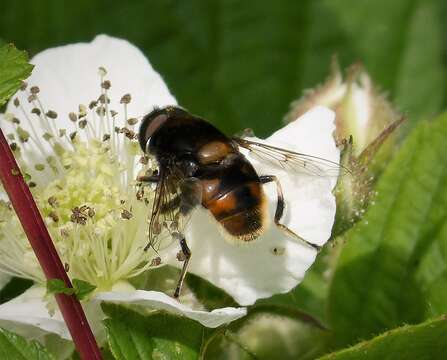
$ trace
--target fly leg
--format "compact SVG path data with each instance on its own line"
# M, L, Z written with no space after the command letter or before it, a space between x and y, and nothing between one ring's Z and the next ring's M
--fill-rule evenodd
M159 179L159 176L157 175L140 175L142 176L138 176L137 179L138 182L149 183L158 183Z
M185 236L181 235L180 241L180 245L182 253L184 257L183 267L182 268L179 280L178 281L176 289L174 293L174 298L178 298L180 294L187 271L189 261L191 257L191 252L186 242Z
M277 206L275 211L274 220L276 226L288 235L297 239L301 242L307 246L317 250L318 251L321 247L317 245L311 243L300 236L294 232L286 226L280 222L284 212L285 205L284 198L281 185L277 177L273 175L266 175L264 176L260 176L260 180L263 185L270 182L275 182L276 186L277 196Z
M154 174L155 175L141 175L137 176L136 180L138 181L137 186L138 190L137 191L136 196L138 200L142 200L144 196L144 187L148 184L154 184L158 183L160 179L159 176ZM145 248L145 252L147 250L148 246Z

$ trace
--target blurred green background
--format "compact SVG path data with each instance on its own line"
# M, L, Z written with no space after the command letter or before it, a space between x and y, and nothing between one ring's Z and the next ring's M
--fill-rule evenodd
M250 126L263 137L278 128L292 101L324 81L329 74L332 55L336 55L343 69L356 62L363 64L375 83L407 118L406 129L445 110L447 103L447 0L390 0L210 1L200 0L178 1L79 1L11 0L0 5L0 42L12 42L32 55L46 48L73 42L89 41L96 35L102 33L124 38L141 48L164 78L181 105L213 122L230 134ZM248 319L231 325L232 339L222 332L207 351L211 358L235 358L233 353L243 354L240 358L257 358L248 350L255 349L260 358L272 358L280 353L286 358L313 358L331 350L354 344L361 339L369 339L390 329L399 328L372 341L370 345L381 349L379 354L370 353L370 359L394 359L397 351L405 351L417 360L432 350L444 357L447 345L445 315L447 307L447 231L445 225L447 217L447 170L444 159L447 148L447 115L429 124L422 124L408 139L378 184L376 204L360 223L345 235L340 250L327 247L302 284L289 293L258 302L252 309ZM302 320L301 311L312 315L331 330L325 331ZM325 274L329 267L335 267L334 276L328 281ZM218 292L216 308L220 306L224 300ZM363 350L363 344L353 352ZM419 324L411 327L402 324Z
M337 54L343 68L357 61L363 63L374 80L412 121L432 115L446 105L446 44L443 36L446 31L447 2L439 0L337 0L261 1L210 0L106 1L15 0L2 2L0 16L0 39L5 42L12 42L32 55L46 48L72 42L89 41L97 34L104 33L128 39L142 49L155 67L164 77L173 93L184 107L207 118L229 133L236 132L242 128L252 127L258 135L266 135L278 126L291 101L299 97L305 89L314 87L328 76L331 56Z

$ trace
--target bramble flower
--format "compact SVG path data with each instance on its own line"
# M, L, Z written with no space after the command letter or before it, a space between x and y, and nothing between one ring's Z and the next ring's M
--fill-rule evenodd
M144 202L137 196L136 175L146 164L135 137L141 118L156 106L176 105L175 100L160 77L137 48L125 41L102 35L97 37L90 43L69 45L47 50L34 57L35 69L27 84L11 100L1 120L1 124L35 197L56 247L70 277L84 280L98 287L85 303L87 315L97 334L101 332L99 302L106 301L166 310L189 317L211 327L216 327L245 315L246 308L225 308L207 312L188 291L178 302L162 292L134 288L128 280L167 264L180 268L182 264L177 258L178 244L171 239L164 242L157 253L153 250L143 251L147 241L147 221L153 194L148 191ZM303 279L305 272L313 262L317 252L283 233L271 224L268 230L252 244L237 246L226 241L208 212L200 208L194 211L185 233L192 255L189 270L226 291L241 305L251 305L258 299L289 291ZM66 339L71 338L58 312L51 316L45 296L45 278L8 201L0 202L0 273L31 279L36 284L19 297L0 306L0 324L26 335L43 338L50 332ZM278 165L266 163L247 153L259 174L276 174L281 180L286 201L285 224L301 236L314 244L323 245L329 238L335 214L335 201L332 191L337 178L313 177L303 173L290 173ZM306 153L338 162L339 154L332 136L334 129L334 112L318 106L265 140L272 145ZM267 185L266 190L272 217L276 204L276 192L273 185Z

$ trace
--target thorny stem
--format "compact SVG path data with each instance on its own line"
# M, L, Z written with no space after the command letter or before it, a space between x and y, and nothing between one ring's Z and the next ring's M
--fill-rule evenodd
M9 146L0 128L0 178L25 232L47 279L60 279L64 281L66 286L71 288L72 286L50 237L47 229L29 189L25 182ZM55 294L57 302L71 335L77 350L83 360L101 360L102 356L99 349L79 301L73 295Z

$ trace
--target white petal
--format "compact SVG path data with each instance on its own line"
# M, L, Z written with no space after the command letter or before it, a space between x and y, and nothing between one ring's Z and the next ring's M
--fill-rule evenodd
M70 112L78 113L79 104L87 106L101 94L100 79L98 68L103 67L108 71L104 79L111 80L111 88L107 91L110 102L107 109L117 111L116 123L109 117L105 122L102 134L112 132L114 126L125 126L124 105L119 103L122 96L129 93L133 97L127 107L127 118L140 118L156 107L177 104L176 100L170 93L162 78L153 68L142 52L128 41L100 34L91 43L78 43L48 49L36 55L30 60L35 66L31 76L27 79L28 87L27 93L20 91L13 97L19 99L24 111L14 106L12 99L8 104L6 113L12 114L21 121L20 126L42 142L41 149L36 148L31 141L22 146L22 156L28 164L33 164L26 170L38 185L45 184L48 179L47 171L40 172L33 169L34 164L45 163L46 156L54 154L54 150L41 137L46 131L38 117L30 112L34 106L27 101L30 87L35 86L40 88L39 98L46 112L53 109L59 116L54 122L56 129L65 129L68 134L76 130L80 138L84 137L86 130L81 130L67 117ZM88 110L89 123L95 123L97 137L102 138L99 132L101 120L94 110ZM14 133L14 126L0 114L0 125L5 134ZM118 153L124 157L124 152L118 149ZM30 126L28 119L33 122Z
M283 222L292 230L308 241L321 246L327 241L330 236L336 209L335 198L332 193L338 178L332 174L326 177L322 176L311 176L303 174L294 174L279 167L271 168L271 164L260 162L258 158L248 155L249 159L259 173L266 174L270 171L280 179L286 201L286 211ZM335 163L339 163L339 151L336 146L333 136L335 129L335 113L326 107L315 107L296 120L276 132L264 142L266 143L294 151L326 159ZM275 203L276 197L275 187L271 184L266 190L271 202Z
M266 232L252 243L236 246L227 242L217 229L216 222L206 210L198 209L193 215L186 233L187 240L192 252L189 270L223 289L242 305L251 305L258 299L289 291L302 280L306 271L316 258L316 251L289 237L272 225ZM332 192L336 179L332 177L319 177L287 172L269 163L263 163L254 158L250 158L259 174L278 176L281 182L286 202L286 208L283 223L305 239L315 244L322 245L329 239L335 215L335 200ZM326 108L317 107L272 135L266 142L279 147L321 157L339 163L339 154L332 135L334 128L334 113ZM270 218L273 219L277 198L274 184L270 184L265 187L269 200ZM170 263L178 267L182 264L175 260Z
M214 328L233 321L246 315L246 308L234 308L230 307L218 309L209 312L205 311L193 310L165 294L159 292L151 291L138 290L133 292L109 292L99 293L93 300L97 300L130 305L139 305L167 311L176 314L185 316L198 322L207 327Z
M217 309L210 312L205 311L193 310L161 292L137 290L133 291L119 292L115 291L99 293L88 303L83 305L87 318L98 342L102 343L105 338L104 328L100 321L105 317L99 305L101 301L112 302L127 305L138 305L167 311L178 315L182 315L198 322L207 327L214 328L233 321L246 315L246 308L227 308ZM0 326L26 337L41 340L49 333L55 334L64 339L72 339L58 308L53 316L50 315L46 306L47 304L43 297L46 291L43 287L33 286L22 295L0 306Z
M0 326L17 333L28 338L40 339L48 333L54 333L65 339L72 339L59 311L55 312L54 316L50 315L46 306L47 303L42 299L46 291L43 287L37 286L33 286L20 296L10 301L0 305Z
M56 122L59 128L65 128L69 131L76 130L68 118L69 112L77 112L79 104L89 105L92 100L96 100L100 94L100 78L98 74L98 68L103 66L107 71L105 78L111 81L110 100L109 108L122 114L123 105L119 103L122 95L129 93L133 96L129 107L129 117L139 117L144 115L156 106L175 105L177 101L170 93L162 79L139 49L125 40L99 34L91 43L79 43L48 49L36 55L30 62L36 65L28 81L29 86L39 86L40 90L39 97L42 103L49 109L56 111L58 115ZM28 104L26 94L19 91L17 95L21 103L29 111L32 107ZM13 113L23 120L23 114L10 102L6 111ZM36 120L35 115L29 115L32 119Z

